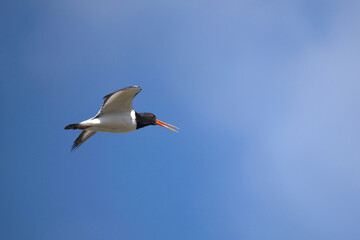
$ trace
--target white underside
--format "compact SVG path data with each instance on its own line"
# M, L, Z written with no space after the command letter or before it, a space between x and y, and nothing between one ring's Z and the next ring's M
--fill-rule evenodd
M113 113L115 114L108 113L94 119L90 119L82 122L80 124L87 127L89 127L85 129L88 130L99 132L120 133L124 133L136 130L135 110L131 110L133 111L126 113Z

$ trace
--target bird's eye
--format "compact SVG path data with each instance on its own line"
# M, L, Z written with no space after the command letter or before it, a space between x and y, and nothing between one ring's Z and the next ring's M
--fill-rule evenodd
M152 114L150 114L150 117L154 117L154 115Z

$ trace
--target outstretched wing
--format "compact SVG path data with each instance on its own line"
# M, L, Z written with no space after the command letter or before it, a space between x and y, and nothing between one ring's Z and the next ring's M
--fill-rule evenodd
M82 145L82 144L96 133L96 131L84 130L82 132L74 142L72 146L71 152L75 150Z
M93 118L96 118L102 115L110 113L120 113L129 112L133 111L132 102L134 98L141 90L141 88L137 86L131 86L133 87L128 87L114 92L105 96L103 104L100 110L96 116Z

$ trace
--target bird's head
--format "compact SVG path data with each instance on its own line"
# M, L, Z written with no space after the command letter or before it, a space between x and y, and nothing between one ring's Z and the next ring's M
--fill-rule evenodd
M180 129L178 127L168 124L157 119L155 115L151 113L136 113L136 115L137 129L150 125L159 125L166 128L176 132L179 132L175 129Z

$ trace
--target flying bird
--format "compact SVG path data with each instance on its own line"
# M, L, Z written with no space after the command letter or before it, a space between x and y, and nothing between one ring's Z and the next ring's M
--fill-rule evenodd
M132 102L134 98L142 89L137 86L126 87L105 96L102 106L98 113L92 118L79 123L67 125L64 130L75 129L83 130L76 140L74 142L72 146L72 151L79 147L97 132L122 133L130 132L150 125L159 125L176 132L178 131L174 130L179 128L161 121L157 119L155 115L151 113L137 113L132 106Z

